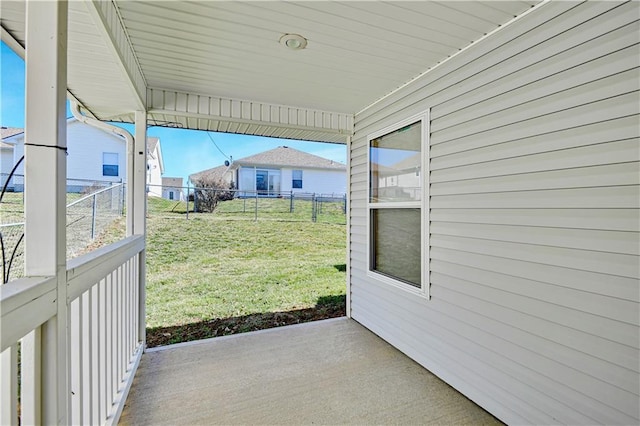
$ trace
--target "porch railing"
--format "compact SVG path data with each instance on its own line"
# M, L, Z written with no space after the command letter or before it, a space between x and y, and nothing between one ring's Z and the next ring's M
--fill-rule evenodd
M67 419L70 424L112 424L117 422L143 350L141 335L140 300L144 269L141 265L144 247L144 236L133 236L69 261L66 270L67 301L58 301L56 295L57 281L55 277L32 277L19 279L0 286L1 345L0 364L0 424L39 424L43 422L42 414L43 406L60 400L60 395L51 395L57 391L55 386L48 388L40 385L41 367L48 353L46 347L48 343L40 338L43 327L54 326L61 303L67 314L67 355L68 377L56 379L68 381L69 395L61 396L69 414Z

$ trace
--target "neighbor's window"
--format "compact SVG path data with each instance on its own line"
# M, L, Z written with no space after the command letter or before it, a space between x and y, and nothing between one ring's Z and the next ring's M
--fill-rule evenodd
M118 153L112 153L104 152L103 155L103 164L102 168L103 168L102 172L103 176L119 176L119 170Z
M427 161L425 129L428 122L425 113L369 137L369 198L368 202L369 218L369 269L371 273L385 281L408 288L423 289L427 268L425 260L427 238L425 229L428 225L425 219L426 205L426 196L423 192L424 170Z
M300 189L304 187L302 181L303 177L303 171L301 170L293 170L292 173L292 188L296 189Z

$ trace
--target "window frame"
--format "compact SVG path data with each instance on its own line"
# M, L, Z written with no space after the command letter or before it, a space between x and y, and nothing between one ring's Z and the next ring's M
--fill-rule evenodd
M292 170L292 189L303 189L303 178L304 174L302 169L294 169L296 170ZM295 172L299 172L300 174L300 179L295 179L294 174L295 176ZM298 181L300 182L300 186L295 186L295 182Z
M429 263L429 234L429 158L429 123L430 109L402 120L368 135L367 140L367 201L366 205L367 213L367 276L375 280L424 298L430 299ZM421 172L420 181L421 197L420 201L394 202L371 202L372 179L371 154L371 141L418 122L421 124ZM420 209L420 245L421 249L420 256L420 269L421 285L418 287L398 278L373 270L373 249L374 239L372 221L372 211L380 209L416 209Z
M116 152L103 152L102 155L102 176L105 177L119 177L119 160L120 158L118 153ZM115 164L107 163L105 157L109 155L111 155L115 156L116 162ZM105 174L105 166L108 167L115 167L115 170L116 174Z

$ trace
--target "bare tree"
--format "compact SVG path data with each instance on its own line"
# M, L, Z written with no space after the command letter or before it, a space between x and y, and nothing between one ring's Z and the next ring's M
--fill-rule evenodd
M218 205L218 202L230 200L234 198L233 183L229 183L221 179L212 177L201 177L193 179L192 177L192 182L195 186L194 191L194 210L200 212L213 212Z

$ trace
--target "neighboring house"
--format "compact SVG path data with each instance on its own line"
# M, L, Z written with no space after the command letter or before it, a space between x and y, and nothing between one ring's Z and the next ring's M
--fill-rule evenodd
M0 154L0 189L4 186L14 165L13 152L13 144L6 142L13 139L17 135L23 133L24 129L20 128L8 127L3 126L1 129ZM13 189L12 180L7 187Z
M235 187L235 182L234 178L235 174L234 170L230 167L232 166L222 165L217 167L199 172L189 175L189 181L192 185L196 186L199 184L196 182L203 180L209 182L222 182L225 186L229 186L233 183Z
M372 171L372 195L376 197L380 200L387 199L415 199L420 192L421 167L421 159L420 154L416 154L388 166L376 163L372 161L371 167Z
M183 183L183 179L175 177L162 177L162 198L173 200L184 201Z
M148 160L147 167L147 190L149 195L158 197L162 197L162 175L164 172L164 166L160 142L158 137L147 137L147 156Z
M85 188L97 185L101 186L126 181L126 142L116 134L107 132L78 121L74 117L67 120L67 191L72 192L82 192ZM12 128L3 129L2 147L2 160L0 173L5 174L10 172L13 166L24 155L24 129ZM148 141L149 153L149 183L161 187L161 175L163 168L159 139L150 137ZM16 169L15 175L10 183L9 190L20 192L24 190L24 163Z
M283 146L234 161L230 166L221 166L191 175L189 180L204 176L215 177L230 184L234 183L241 195L249 195L257 191L261 194L277 196L288 193L303 193L344 194L346 190L346 166L341 163L294 149L287 146Z

